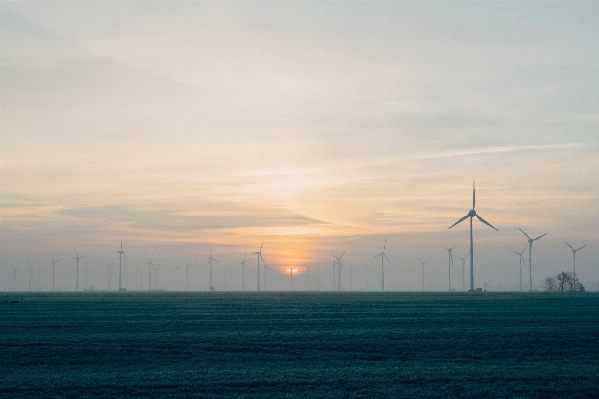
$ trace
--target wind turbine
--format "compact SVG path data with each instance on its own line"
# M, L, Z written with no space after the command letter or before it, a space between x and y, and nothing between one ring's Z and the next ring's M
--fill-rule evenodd
M522 291L522 265L524 262L523 254L526 249L528 246L528 244L526 244L526 245L522 251L523 252L519 252L511 251L511 252L516 254L519 255L520 271L520 291Z
M56 263L62 261L60 260L54 260L53 256L51 254L52 262L52 291L56 290L55 289L55 265Z
M391 264L391 262L388 258L385 252L386 246L386 238L384 242L384 247L382 252L375 256L375 258L380 256L382 264L381 263L382 276L382 280L381 291L383 291L385 290L384 285L384 261L385 257Z
M310 289L311 284L310 283L310 278L309 278L311 274L310 272L311 270L311 266L307 265L304 265L306 269L306 274L305 279L307 282L306 286L306 290L309 291Z
M29 291L31 291L31 287L32 273L32 266L36 265L34 264L36 263L32 264L28 261L29 267Z
M575 278L576 276L575 262L576 256L576 252L582 249L588 245L589 244L586 244L583 246L577 249L574 249L571 245L564 241L572 251L573 255L573 273Z
M79 256L76 250L74 248L74 250L76 254L76 258L75 258L77 262L76 277L76 291L78 291L78 284L79 278L78 280L79 268L79 260L83 258L85 258L85 256Z
M116 251L119 255L119 291L122 291L122 256L126 256L123 251L122 246L122 239L121 242L120 251Z
M227 271L228 271L226 267L223 267L223 291L227 290L226 289L226 277Z
M247 253L244 253L244 261L239 264L240 265L242 266L242 290L245 291L245 269L248 268L249 268L246 263L246 261Z
M447 250L448 250L448 265L449 275L448 273L449 279L449 289L447 290L451 291L451 267L453 264L453 260L452 251L457 245L457 244L450 248L449 248L442 246L441 247Z
M458 255L458 259L462 260L462 291L466 290L465 289L465 283L464 279L465 275L465 260L469 253L464 257L459 257Z
M473 181L473 204L472 208L467 215L458 220L458 221L448 228L449 229L460 223L470 217L470 256L471 260L470 271L470 291L474 291L474 272L473 274L474 266L474 261L473 238L472 221L475 216L480 221L497 231L497 229L477 214L475 210L475 186Z
M289 266L288 270L290 271L291 281L291 289L293 292L293 271L298 269L296 268L298 267L296 267L289 265Z
M110 261L110 264L104 265L107 267L108 271L108 291L110 291L111 287L111 278L112 262L112 258Z
M419 261L421 262L422 268L422 291L424 291L424 267L425 263L427 263L430 259L430 258L425 261L422 261L418 256Z
M369 270L370 266L368 264L366 267L366 278L367 276L366 283L366 291L370 290L369 289Z
M40 265L38 265L38 291L41 291L41 270L42 266Z
M340 257L336 257L333 253L333 257L336 259L338 266L337 273L338 271L337 286L337 291L340 291L341 289L341 274L342 266L341 259L344 255L346 251L344 251L341 255Z
M189 291L189 277L188 273L189 271L189 267L193 266L192 264L188 264L185 258L184 260L186 268L186 291Z
M86 261L86 266L85 273L86 271L85 278L85 286L84 290L88 289L89 288L88 281L88 275L89 261Z
M259 251L252 253L257 255L257 290L259 293L260 289L260 259L262 258L265 268L266 266L266 265L262 256L262 248L264 243L264 239L259 250Z
M333 275L334 279L333 280L333 284L332 291L336 290L335 289L336 283L336 264L337 260L335 258L333 254L334 259L333 262L332 271L333 269Z
M210 291L214 291L214 289L212 281L213 280L212 277L213 276L212 271L212 261L214 261L218 263L221 263L212 257L211 249L210 247L210 256L207 264L205 265L208 266L209 264L210 268Z
M538 237L533 239L526 233L521 229L519 228L520 231L528 238L529 254L529 275L530 291L532 291L532 254L531 256L532 250L532 246L534 241L538 240L544 236L549 233L546 233Z
M149 291L151 291L152 290L151 285L152 270L153 266L153 258L150 258L152 259L148 262L145 263L149 266ZM152 255L153 257L153 254Z
M266 270L270 270L270 269L266 264L265 260L263 258L264 274L264 291L266 291L267 290L266 285L266 280L267 282L266 275Z

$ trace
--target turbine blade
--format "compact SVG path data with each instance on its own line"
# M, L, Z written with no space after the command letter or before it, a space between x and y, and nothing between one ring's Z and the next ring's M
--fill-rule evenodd
M564 241L564 243L567 243L565 244L573 250L575 249L571 246L571 245Z
M453 250L457 245L456 243L451 249Z
M537 240L548 234L549 233L546 233L534 239L535 240Z
M472 208L474 211L475 207L475 183L473 180L473 206Z
M524 252L528 246L528 242L523 249L522 252L523 254Z
M383 252L384 254L386 247L386 238L384 242L384 247Z
M448 228L449 229L450 229L456 225L467 219L470 216L468 215L465 216L460 219L455 223Z
M478 215L475 216L479 219L479 220L495 230L498 231L498 229L497 229L481 217Z
M529 239L531 239L529 235L526 233L520 228L517 228Z
M346 251L345 250L339 258L340 259L343 257Z
M441 247L447 250L449 250L449 249L445 247L440 245Z
M261 251L264 243L264 239L263 241L260 248L260 253Z
M587 246L589 244L585 244L585 245L577 249L577 251L578 251Z
M389 259L386 254L383 254L390 264L391 263L392 263Z

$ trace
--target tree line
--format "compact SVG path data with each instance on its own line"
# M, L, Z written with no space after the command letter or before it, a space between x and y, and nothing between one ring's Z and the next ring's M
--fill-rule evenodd
M560 292L575 291L584 292L585 290L584 286L579 281L577 276L571 272L561 272L556 278L550 277L546 278L544 282L544 287L546 291L551 292L562 291Z

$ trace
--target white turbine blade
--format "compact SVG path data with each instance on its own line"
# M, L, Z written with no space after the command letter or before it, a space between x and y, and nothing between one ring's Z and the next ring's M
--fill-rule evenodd
M548 234L549 233L546 233L534 239L535 240L537 240Z
M498 229L497 229L481 217L478 215L475 216L479 219L479 220L495 230L498 231Z
M417 258L421 263L422 261L418 256Z
M563 242L567 244L566 245L572 249L574 252L574 249L571 245L566 242L565 241Z
M374 256L375 258L383 255L383 253L379 253L378 255Z
M440 245L441 247L447 250L448 250L450 249Z
M339 258L340 259L343 257L346 252L345 250Z
M456 243L451 249L453 250L457 245Z
M520 228L517 228L529 239L531 239L529 235L526 233Z
M386 254L383 253L383 254L390 264L391 263L392 263L389 259Z
M577 251L578 251L587 246L589 244L585 244L585 245L577 249Z
M523 249L522 252L523 254L524 252L528 246L528 242Z
M384 246L383 253L384 253L386 249L386 238L384 242Z
M454 261L453 263L453 257L451 251L450 254L450 262L453 266Z
M472 209L475 209L475 183L473 180L473 205Z
M264 239L261 245L259 253L260 251L261 253L262 249L264 243Z
M458 220L458 221L448 228L449 229L450 229L456 225L467 219L470 216L468 215L465 216Z

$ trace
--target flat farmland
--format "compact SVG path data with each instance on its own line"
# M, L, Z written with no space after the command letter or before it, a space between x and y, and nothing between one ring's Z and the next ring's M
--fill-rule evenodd
M20 294L21 303L10 303L17 295L1 295L0 310L0 396L15 398L69 398L156 397L185 398L222 397L249 398L279 397L292 398L324 397L371 398L405 397L599 398L599 295L591 293L572 295L533 293L210 293L131 293L72 293Z

